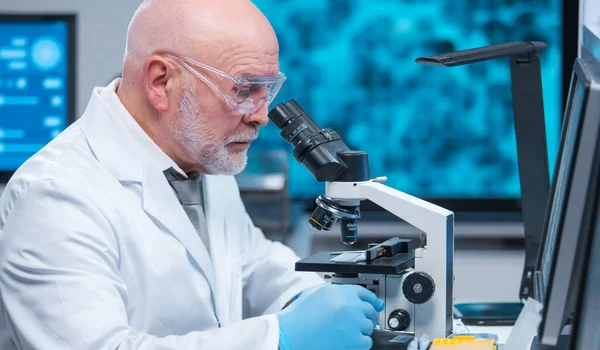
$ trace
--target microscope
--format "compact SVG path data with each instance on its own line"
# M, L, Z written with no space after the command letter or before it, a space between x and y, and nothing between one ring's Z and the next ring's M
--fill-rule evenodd
M453 212L384 185L385 177L371 179L367 153L349 149L338 133L329 128L321 129L301 107L297 102L291 100L286 103L280 103L270 111L269 118L281 131L281 136L294 146L293 154L296 160L305 166L319 182L325 182L325 194L316 198L316 208L309 219L310 226L317 230L329 230L340 220L341 240L346 245L353 245L358 240L358 220L360 216L360 202L368 199L421 231L419 244L413 244L412 240L395 237L384 242L372 244L365 251L343 252L321 252L296 262L295 270L328 273L332 283L361 285L372 291L385 302L385 310L379 314L378 328L372 336L375 349L400 349L411 340L425 336L432 338L445 338L451 335L453 322L453 292L454 218Z

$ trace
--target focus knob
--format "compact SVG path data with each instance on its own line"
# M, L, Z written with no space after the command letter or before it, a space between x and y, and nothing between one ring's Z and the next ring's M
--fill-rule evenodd
M430 300L434 294L435 290L435 284L433 278L429 275L423 272L413 272L407 276L402 285L402 290L404 295L407 300L414 304L422 304Z
M393 311L389 316L387 323L390 329L396 331L404 331L410 327L411 321L410 314L406 311L402 309L398 309Z

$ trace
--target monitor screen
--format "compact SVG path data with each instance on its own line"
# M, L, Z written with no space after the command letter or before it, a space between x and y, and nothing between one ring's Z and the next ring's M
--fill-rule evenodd
M5 179L30 157L57 135L73 120L74 113L73 46L74 18L69 16L38 16L0 15L0 171Z
M560 0L503 1L499 2L463 0L385 1L359 0L350 1L336 0L253 0L270 21L278 36L280 47L280 69L289 77L271 107L294 98L321 127L330 127L339 133L350 148L368 152L372 177L386 176L390 187L427 199L516 199L520 197L515 135L513 121L509 59L502 59L452 68L425 66L414 63L417 57L514 41L537 40L549 44L541 54L548 145L550 164L554 163L559 138L561 113L562 36ZM295 158L289 149L289 192L292 198L314 198L325 190ZM252 146L251 152L289 147L271 122Z

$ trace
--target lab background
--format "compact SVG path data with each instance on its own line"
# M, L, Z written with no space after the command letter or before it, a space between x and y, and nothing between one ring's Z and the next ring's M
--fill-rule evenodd
M518 301L524 258L524 243L519 200L520 193L508 61L502 59L453 68L416 65L415 58L440 53L514 41L535 40L549 45L541 54L543 90L549 164L552 171L558 148L562 114L572 64L577 54L579 10L575 1L549 0L314 0L255 0L255 4L263 11L277 32L280 45L280 68L289 77L274 105L295 98L320 126L334 128L351 148L369 153L371 176L388 176L386 185L433 202L456 212L454 300L459 301ZM21 108L18 121L10 120L6 96L28 89L22 82L38 78L44 66L11 69L10 58L0 56L0 96L4 96L4 107L0 106L0 122L12 126L12 140L7 125L0 125L0 170L6 174L69 124L70 118L81 116L94 86L105 85L120 74L127 24L140 1L126 0L86 1L66 0L2 0L0 14L74 14L74 31L56 42L57 71L43 74L63 80L64 91L46 96L44 91L30 92L48 98L55 118L39 120L27 114L40 113L16 102L10 108ZM417 237L417 231L373 205L364 204L358 230L360 239L354 247L345 247L340 241L339 226L328 232L311 230L307 222L317 196L324 193L324 188L292 155L292 149L282 139L277 128L271 124L261 130L260 137L250 148L248 168L237 178L251 216L267 236L291 246L301 258L316 252L359 248L397 236ZM14 35L0 29L0 50L14 42ZM35 142L18 136L17 128L38 130ZM49 36L48 30L31 27L29 35Z

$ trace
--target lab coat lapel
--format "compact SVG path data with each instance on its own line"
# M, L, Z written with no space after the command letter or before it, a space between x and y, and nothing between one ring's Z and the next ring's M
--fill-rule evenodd
M215 287L215 279L213 266L207 251L200 238L185 213L163 173L150 169L147 166L144 170L144 179L142 184L143 192L143 208L147 214L160 224L164 225L167 231L172 233L185 247L207 279L210 286L213 291L213 295L216 294ZM208 223L209 232L211 232L211 227Z
M230 291L225 288L224 279L227 275L218 269L231 264L231 261L220 261L224 258L228 258L223 254L226 250L224 238L225 236L225 214L223 208L218 204L222 203L217 196L219 189L215 184L215 178L212 176L205 176L203 181L204 183L204 199L206 215L210 244L212 261L214 265L214 270L216 275L217 281L215 285L215 306L217 316L222 326L229 324L229 313L228 296Z

